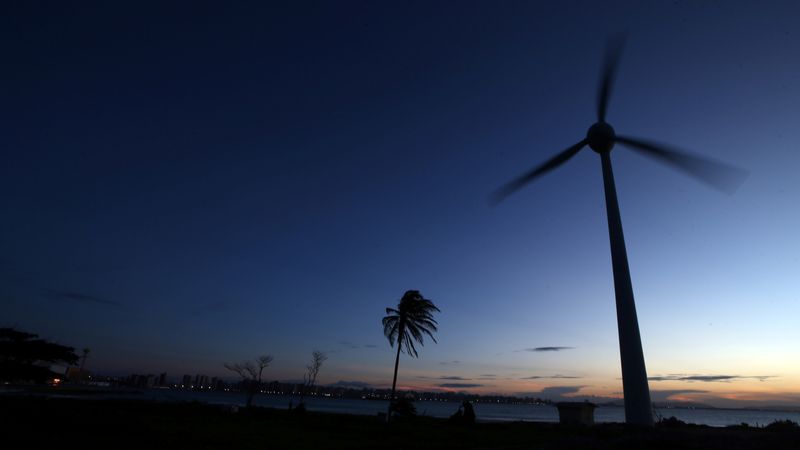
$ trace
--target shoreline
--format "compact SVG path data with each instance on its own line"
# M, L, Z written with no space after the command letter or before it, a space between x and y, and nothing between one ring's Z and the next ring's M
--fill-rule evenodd
M205 404L244 407L244 399L239 392L197 391L164 388L150 389L74 385L48 386L5 385L0 387L0 396L27 395L54 398L66 398L78 400L127 400L167 402L200 402ZM672 407L655 409L656 420L674 417L684 423L716 427L747 424L752 427L763 426L776 420L788 420L800 423L800 413L767 409L739 408ZM555 407L550 405L520 404L485 402L475 402L477 420L482 423L511 423L515 422L536 423L558 423L558 415ZM353 414L370 418L384 410L387 400L308 396L305 400L309 411L337 414ZM419 416L447 419L457 409L459 402L439 401L415 401ZM273 408L277 410L288 409L290 402L298 400L291 395L269 394L257 394L255 406ZM599 405L595 414L595 423L624 423L624 408L614 405Z
M447 419L428 417L398 420L390 425L373 416L309 411L301 414L286 410L259 407L232 412L221 407L199 402L157 402L148 400L84 399L80 400L39 396L1 395L0 400L0 426L3 430L4 443L10 443L9 448L58 448L106 449L112 442L114 448L288 448L376 448L450 448L495 449L552 448L579 449L655 448L672 449L691 448L745 450L766 448L783 450L800 448L800 430L796 427L715 427L664 422L652 429L629 427L619 423L608 423L582 427L570 427L548 422L480 422L470 426L450 423Z

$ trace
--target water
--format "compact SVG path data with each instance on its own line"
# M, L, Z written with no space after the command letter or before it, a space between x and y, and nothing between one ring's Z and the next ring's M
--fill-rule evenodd
M670 409L658 409L657 413L666 418L673 416L682 421L689 423L720 427L745 423L751 426L762 426L777 420L789 420L800 423L800 412L733 409L694 409L672 408ZM478 403L473 404L478 421L523 421L558 422L558 412L554 406L542 405L490 403ZM321 412L372 415L387 411L388 402L376 400L344 399L308 397L305 401L308 410ZM164 401L200 401L212 404L244 404L244 394L229 392L200 392L159 389L146 390L136 397ZM451 402L416 401L417 414L435 417L446 418L453 414L459 407L459 403ZM254 400L254 405L277 408L287 408L292 400L296 406L298 399L289 396L257 395ZM610 422L624 422L624 411L622 407L600 406L595 411L595 421L599 423Z

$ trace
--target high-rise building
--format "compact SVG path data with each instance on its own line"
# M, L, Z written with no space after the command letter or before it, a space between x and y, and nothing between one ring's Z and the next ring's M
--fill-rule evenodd
M196 389L201 389L207 387L208 387L209 383L208 375L204 375L198 374L195 377L195 381L194 385Z

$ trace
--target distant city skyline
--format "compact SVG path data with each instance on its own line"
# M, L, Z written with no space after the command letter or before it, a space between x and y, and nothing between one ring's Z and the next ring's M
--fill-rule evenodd
M409 288L419 290L439 307L437 345L426 341L418 359L401 356L398 388L533 396L619 398L622 388L607 227L598 156L588 152L493 209L486 201L495 188L574 141L594 119L594 96L606 37L621 30L629 33L609 114L615 128L657 138L702 155L747 169L751 175L733 196L722 195L621 148L612 156L651 393L654 400L696 401L717 406L800 405L799 318L800 314L800 176L800 58L797 2L502 2L232 4L228 5L13 4L1 7L0 46L6 58L0 92L4 157L0 181L0 326L12 326L77 349L91 348L85 367L95 373L117 375L143 372L232 378L222 365L270 354L276 359L263 373L266 380L300 380L313 350L328 353L318 384L348 382L390 387L395 354L382 333L381 318Z

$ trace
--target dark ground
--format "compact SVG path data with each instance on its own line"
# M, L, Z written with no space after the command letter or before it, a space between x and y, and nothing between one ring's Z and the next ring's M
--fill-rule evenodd
M405 449L409 448L494 449L800 449L800 432L797 428L785 430L739 427L718 428L686 425L660 426L653 430L628 429L620 424L606 424L583 428L568 428L553 424L523 422L507 423L479 423L469 427L454 425L442 419L423 417L387 425L374 417L309 412L302 416L285 410L258 408L248 412L230 413L213 406L199 403L158 403L152 402L54 398L2 395L0 399L0 446L3 450L22 449L210 449L225 448L248 449L288 448L311 449Z

